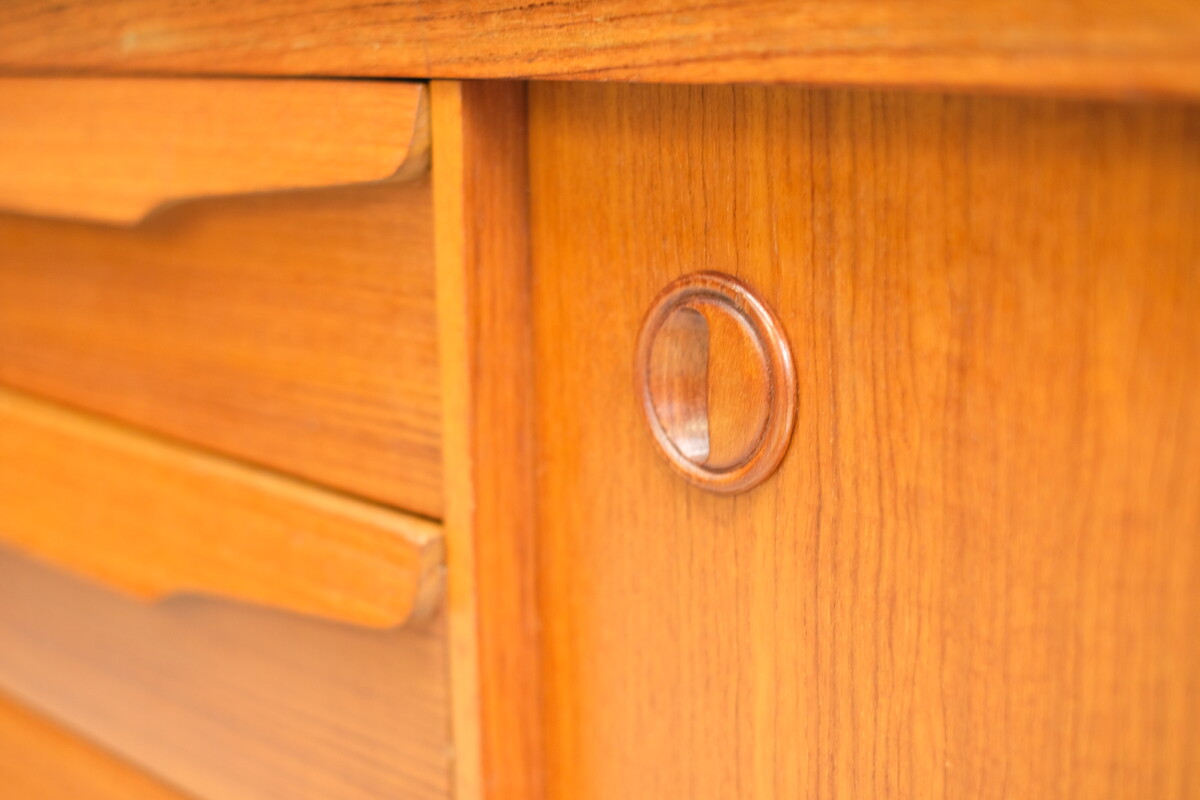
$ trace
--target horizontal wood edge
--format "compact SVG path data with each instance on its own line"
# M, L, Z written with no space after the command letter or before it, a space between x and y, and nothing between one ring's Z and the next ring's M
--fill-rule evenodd
M150 599L189 594L224 597L369 627L384 628L427 617L440 605L444 578L441 525L318 487L301 480L221 457L0 388L0 509L0 540L39 558L134 596Z
M1148 94L1200 97L1200 6L1156 0L1143 3L1084 0L1068 7L1028 0L1005 3L943 3L927 0L904 4L761 0L732 4L671 0L589 0L496 8L455 0L426 9L399 0L366 6L347 0L325 0L300 13L281 0L254 4L222 0L199 7L184 0L130 0L109 11L83 0L51 4L38 0L15 0L0 15L0 72L22 72L380 77L463 79L556 79L694 83L801 82L810 84L1046 91L1103 95Z

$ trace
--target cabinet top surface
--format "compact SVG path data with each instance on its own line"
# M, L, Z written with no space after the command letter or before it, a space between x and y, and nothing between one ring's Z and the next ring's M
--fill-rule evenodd
M707 83L790 82L1052 92L1104 96L1200 96L1200 5L1176 0L1061 0L980 0L965 3L919 0L901 4L835 0L748 0L734 4L695 0L580 0L521 5L453 0L430 5L408 0L364 4L351 0L322 0L300 6L280 0L249 4L228 0L198 4L184 0L124 0L120 2L13 0L0 9L0 73L119 73L471 78L558 78Z

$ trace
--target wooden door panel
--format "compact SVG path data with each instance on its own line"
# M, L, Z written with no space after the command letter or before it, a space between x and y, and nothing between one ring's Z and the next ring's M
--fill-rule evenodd
M539 558L550 796L580 798L1189 797L1200 787L1200 600L1193 586L1200 573L1200 315L1200 110L1185 107L772 88L541 85L532 87L530 109ZM797 360L799 409L791 448L775 476L749 493L722 497L685 484L661 459L643 421L631 374L639 322L657 293L676 277L698 270L726 271L749 284L780 315Z

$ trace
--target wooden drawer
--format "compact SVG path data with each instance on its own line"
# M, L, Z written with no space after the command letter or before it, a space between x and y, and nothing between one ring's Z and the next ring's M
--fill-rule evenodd
M81 217L110 224L0 214L0 383L361 496L433 517L441 514L440 417L434 307L433 228L422 88L414 84L126 80L47 81L0 79L6 121L0 128L0 207ZM389 179L376 185L278 193L282 189ZM112 224L150 208L161 209L131 228ZM251 191L253 196L185 202L190 196Z
M139 597L157 599L184 593L240 600L372 627L387 627L425 616L441 601L442 530L437 523L317 488L305 483L0 389L0 541Z
M410 84L99 80L90 94L76 81L0 80L0 101L16 110L0 134L0 152L20 161L0 181L0 320L0 689L189 794L204 798L443 798L449 795L451 760L442 531L440 396L435 324L432 203L424 88Z
M191 597L146 606L72 579L0 548L0 690L43 712L194 797L222 800L281 797L311 800L443 799L449 797L450 765L447 651L443 621L386 631L371 631Z

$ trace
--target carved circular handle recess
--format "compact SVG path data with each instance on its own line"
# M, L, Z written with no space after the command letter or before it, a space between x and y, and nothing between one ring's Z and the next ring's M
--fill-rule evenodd
M718 493L739 493L763 482L779 465L791 439L796 407L796 375L791 353L778 318L743 282L722 273L700 272L675 280L657 297L646 314L638 340L635 367L637 390L651 434L673 468L693 484Z

